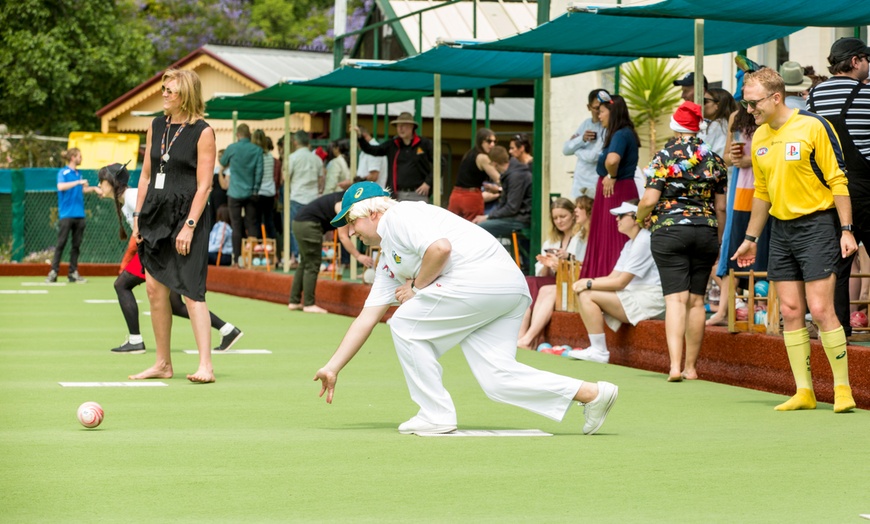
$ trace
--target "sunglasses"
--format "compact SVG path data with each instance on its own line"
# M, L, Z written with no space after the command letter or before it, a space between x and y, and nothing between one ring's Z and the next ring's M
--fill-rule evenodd
M613 100L610 94L606 91L603 91L603 90L598 92L597 97L598 101L602 103L604 103L613 104Z
M630 216L634 217L637 216L633 213L626 213L622 214L618 214L616 219L620 220L626 216Z
M703 99L705 103L716 103L718 102L714 99L710 98L705 98Z
M766 99L770 97L777 93L772 93L761 99L757 100L750 100L744 99L739 102L744 108L748 108L755 109L759 103Z
M485 141L486 143L495 144L497 143L497 139L493 138L489 139L486 139Z
M179 91L178 89L173 90L165 86L161 86L161 93L168 93L176 95L180 92Z

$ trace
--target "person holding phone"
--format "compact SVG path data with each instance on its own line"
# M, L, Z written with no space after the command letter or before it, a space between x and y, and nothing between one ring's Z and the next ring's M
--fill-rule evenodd
M605 133L599 117L599 108L601 103L598 98L600 92L607 92L603 89L594 89L588 95L587 109L591 112L591 117L583 121L575 132L563 145L563 155L576 157L576 163L573 176L572 199L585 194L593 199L599 178L596 169L598 158L603 148Z

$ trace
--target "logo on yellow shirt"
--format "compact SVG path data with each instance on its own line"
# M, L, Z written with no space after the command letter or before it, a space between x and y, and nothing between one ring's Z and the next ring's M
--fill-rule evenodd
M764 147L760 148L756 151L756 156L763 156L768 153L768 148Z
M785 143L785 160L790 161L801 160L801 154L800 143Z

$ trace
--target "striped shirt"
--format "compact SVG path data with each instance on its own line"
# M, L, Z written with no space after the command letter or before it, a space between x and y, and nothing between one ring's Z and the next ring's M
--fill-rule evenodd
M819 115L829 119L838 117L848 98L858 81L850 77L842 76L835 76L811 89L807 100L809 109ZM845 120L845 125L853 142L864 158L870 161L870 86L865 86L859 91L847 113Z

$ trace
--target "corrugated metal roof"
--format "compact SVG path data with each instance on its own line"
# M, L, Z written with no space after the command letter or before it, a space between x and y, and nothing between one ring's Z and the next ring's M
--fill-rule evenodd
M332 71L334 59L332 53L309 51L243 47L208 44L203 48L241 72L267 86L271 86L287 79L302 80L316 78Z
M530 123L534 121L534 99L528 98L499 98L490 107L490 120L496 122L526 122ZM441 99L441 119L470 120L472 113L472 105L471 98L445 97ZM395 117L405 110L414 114L414 101L408 101L389 104L389 117ZM427 97L422 100L422 114L424 118L432 118L434 114L434 98ZM480 125L483 125L485 114L485 103L478 100L477 115ZM373 105L359 105L358 114L369 115L373 114ZM383 115L384 105L379 105L379 115Z
M537 4L533 2L524 2L479 1L477 5L477 39L487 41L513 36L521 32L527 31L537 26ZM473 2L460 2L426 12L422 14L423 35L423 52L435 46L438 38L449 40L468 40L474 38L473 23ZM439 2L415 0L391 0L390 5L397 15L400 16L435 5ZM420 18L415 16L401 20L402 26L415 48L419 47L419 36Z

